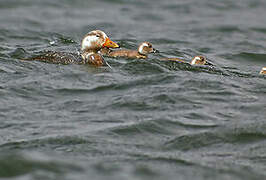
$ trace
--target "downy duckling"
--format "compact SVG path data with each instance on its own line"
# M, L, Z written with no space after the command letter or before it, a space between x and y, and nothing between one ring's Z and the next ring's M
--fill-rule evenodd
M266 67L263 67L260 72L260 74L261 74L265 75L266 73Z
M126 49L116 50L111 50L108 48L104 48L100 51L102 55L109 57L123 57L130 58L135 59L133 58L141 59L145 59L147 58L149 53L153 53L157 52L157 50L153 48L151 43L147 42L143 42L139 45L138 50L130 50Z
M179 62L183 63L187 63L191 65L206 65L213 66L213 64L211 64L211 63L207 61L206 57L201 55L199 55L194 57L193 57L190 63L187 62L181 59L177 58L161 58L160 60L176 61Z

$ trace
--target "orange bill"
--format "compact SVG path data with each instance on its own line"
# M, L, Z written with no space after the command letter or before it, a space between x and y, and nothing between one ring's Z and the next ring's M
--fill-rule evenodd
M103 47L114 48L119 48L120 46L116 43L112 41L108 38L106 38L106 40L104 44L103 43Z

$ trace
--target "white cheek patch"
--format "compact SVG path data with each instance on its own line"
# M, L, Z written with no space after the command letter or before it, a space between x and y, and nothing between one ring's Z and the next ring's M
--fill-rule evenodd
M266 71L266 67L264 67L263 66L262 71Z
M193 65L196 64L197 60L201 60L200 57L196 57L192 60L191 64Z
M101 34L104 40L101 45L103 45L108 37L103 31L97 30L97 32Z
M147 43L143 43L142 45L144 48L144 46L148 47L149 45Z
M139 48L138 51L138 52L142 53L143 49L145 46L148 47L148 44L146 43L142 43Z
M139 53L142 53L143 49L143 46L140 46L138 50Z
M82 50L87 49L85 48L90 48L91 47L93 42L96 42L99 38L95 36L88 36L84 38L82 42Z

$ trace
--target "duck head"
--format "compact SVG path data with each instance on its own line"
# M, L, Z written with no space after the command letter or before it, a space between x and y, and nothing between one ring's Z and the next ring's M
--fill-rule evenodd
M146 54L158 52L157 50L153 48L151 43L147 42L143 42L139 45L138 50L138 52L143 55L148 55Z
M119 46L118 44L110 40L109 38L103 31L99 30L92 30L94 31L90 31L83 39L81 43L81 50L84 51L91 51L98 52L101 48L105 47L110 48L118 48Z
M191 64L192 65L207 65L214 66L212 64L208 62L205 56L198 55L200 56L196 56L192 59Z

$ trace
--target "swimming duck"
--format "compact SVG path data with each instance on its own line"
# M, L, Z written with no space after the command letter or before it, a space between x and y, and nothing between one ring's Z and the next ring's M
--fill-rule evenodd
M143 42L139 45L138 50L130 50L126 49L118 50L111 50L108 48L102 48L101 51L100 51L102 55L110 57L123 57L130 58L145 59L147 58L149 53L153 53L157 52L157 50L153 48L151 43L149 42Z
M103 57L98 53L100 49L105 47L110 48L117 48L120 46L119 45L109 39L108 37L103 31L99 30L94 30L85 35L81 42L81 52L77 53L57 52L52 51L48 51L41 55L28 59L23 59L26 60L34 60L51 63L60 64L91 64L97 66L109 65L104 61Z
M188 63L183 60L178 58L161 58L160 60L174 61L182 62L183 63Z
M260 72L260 74L266 74L266 67L263 67Z
M198 55L198 56L193 57L191 62L188 64L193 65L207 65L212 66L214 65L207 61L207 60L205 56ZM184 63L189 63L184 61L184 60L177 58L161 58L161 60L165 60L176 61Z
M197 55L199 56L195 56L190 63L192 65L206 65L213 66L213 64L211 64L211 63L207 61L206 57L201 55Z

